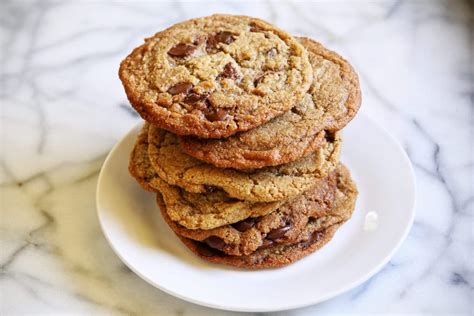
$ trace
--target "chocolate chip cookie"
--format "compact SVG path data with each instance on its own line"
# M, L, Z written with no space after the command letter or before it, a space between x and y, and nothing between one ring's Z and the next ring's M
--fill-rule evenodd
M345 193L338 190L336 194L335 204L332 212L341 214L339 221L335 221L329 224L325 224L325 216L309 220L306 226L293 243L271 243L268 245L264 245L251 254L240 256L228 255L217 249L215 244L211 246L207 243L198 241L183 237L179 235L178 236L187 247L203 259L207 261L235 266L247 269L257 269L281 267L292 263L319 249L331 240L338 228L346 221L350 218L354 209L357 196L357 190L348 173L347 169L343 168L341 172L347 176L339 176L338 180L346 184L338 185L350 189Z
M242 200L258 202L268 202L285 200L300 194L311 188L316 180L327 176L338 164L341 140L337 133L330 138L325 138L323 145L310 155L300 160L281 166L250 170L221 169L183 153L179 144L179 138L174 134L150 125L148 154L152 165L162 179L169 184L178 186L190 192L199 193L211 192L216 189L220 189L228 193L231 197Z
M307 52L299 42L287 33L259 19L242 16L222 15L214 15L179 23L145 40L144 44L137 48L121 63L119 75L131 104L144 119L162 128L181 135L193 135L203 138L227 137L240 131L245 131L258 126L287 111L301 100L308 89L312 80L312 70Z
M188 230L170 219L166 212L166 203L163 203L162 197L158 195L157 200L164 218L175 233L183 237L203 242L208 246L229 255L248 255L260 248L276 244L286 244L295 243L311 221L315 229L322 230L334 224L347 220L350 216L354 206L357 190L346 168L340 165L337 171L332 173L325 182L321 181L302 195L290 200L275 211L259 218L250 218L232 225L228 225L210 230Z
M145 124L138 138L131 155L129 166L129 170L131 174L141 185L146 190L155 192L159 191L167 206L166 209L167 216L174 222L178 223L181 227L189 229L212 229L220 226L234 223L250 217L257 217L266 215L276 210L284 202L257 202L241 201L230 197L224 192L220 190L204 194L194 193L190 193L178 187L169 185L159 177L152 167L148 158L148 124Z
M208 246L207 244L183 237L178 235L182 242L193 252L206 261L220 264L224 264L252 270L270 268L276 268L285 266L295 262L312 253L321 248L331 240L335 233L342 223L338 223L320 231L315 230L312 234L309 226L302 235L305 239L292 244L279 244L273 245L267 248L260 249L249 255L243 256L235 256L227 255Z
M216 140L210 139L202 139L188 136L181 139L182 148L188 154L222 168L234 168L238 169L255 168L277 165L290 162L304 157L321 145L325 130L338 130L343 128L355 115L361 105L361 94L357 75L351 65L344 59L336 53L329 50L320 44L308 38L298 38L308 51L314 75L312 84L302 101L282 116L275 118L271 121L254 129L234 135L228 138Z

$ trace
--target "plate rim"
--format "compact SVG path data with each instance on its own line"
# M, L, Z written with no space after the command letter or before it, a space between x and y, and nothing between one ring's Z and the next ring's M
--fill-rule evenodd
M338 289L303 303L287 304L283 307L279 306L274 308L270 306L254 308L249 308L238 306L221 305L200 300L178 293L155 282L139 271L123 257L115 246L104 225L103 215L101 215L99 200L102 179L107 165L124 140L132 133L137 133L139 127L143 126L144 122L140 121L134 126L117 141L109 152L101 167L96 186L96 212L103 235L114 252L124 264L138 276L152 286L168 294L188 302L198 305L221 310L240 312L271 312L284 311L311 306L323 302L340 295L356 287L370 279L384 267L399 249L407 237L413 225L416 213L416 209L417 197L416 199L417 185L416 178L412 162L405 150L397 138L393 135L384 127L365 113L359 112L357 117L363 117L374 125L388 136L400 152L404 162L408 167L408 173L413 188L412 193L413 198L411 202L410 210L411 210L409 221L395 246L392 249L379 263L366 273L358 277L358 279Z

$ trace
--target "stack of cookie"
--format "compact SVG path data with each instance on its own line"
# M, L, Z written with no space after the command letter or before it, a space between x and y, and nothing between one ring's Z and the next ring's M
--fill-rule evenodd
M243 16L215 15L179 23L149 38L122 62L119 73L131 104L146 121L131 155L129 170L144 189L157 193L157 202L164 219L185 245L204 260L252 269L283 266L291 263L324 246L341 225L351 217L358 192L348 170L338 161L342 142L339 131L354 117L360 105L360 91L357 76L350 64L337 54L308 38L295 38L272 25L258 19Z

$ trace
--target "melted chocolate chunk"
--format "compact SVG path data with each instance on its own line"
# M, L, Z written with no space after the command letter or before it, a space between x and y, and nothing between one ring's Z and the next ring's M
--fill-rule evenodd
M292 228L292 224L290 223L289 223L284 226L274 229L269 232L266 237L267 239L274 240L279 238L283 236Z
M168 52L168 55L175 57L185 57L190 55L196 50L196 46L188 44L182 43L180 43L171 48Z
M209 121L221 121L225 119L228 113L229 112L225 109L216 109L216 110L206 113L205 116Z
M221 250L225 247L226 244L224 240L219 237L215 236L211 236L207 238L204 241L208 246L214 249Z
M235 40L233 34L230 32L226 31L222 31L217 33L216 32L215 37L216 41L220 43L230 44L231 43Z
M193 88L193 84L189 82L179 82L168 89L168 93L172 94L173 95L184 93L186 94Z
M293 107L291 110L291 112L296 114L298 115L302 115L300 116L304 115L304 111L303 113L298 107Z
M259 32L264 30L259 26L254 23L251 23L250 26L250 31L253 32Z
M216 47L218 43L215 37L216 36L210 35L207 39L206 46L206 50L209 52L213 51Z
M194 93L190 93L184 98L184 102L188 104L194 104L201 101L203 101L208 97L205 95L201 95Z
M229 32L225 31L222 31L215 34L211 35L208 36L206 44L206 49L208 52L215 51L217 44L221 43L228 44L232 43L235 39L233 34Z
M327 131L325 133L325 138L328 142L332 142L331 143L335 141L335 133Z
M231 63L227 63L224 68L222 73L218 76L221 78L229 78L235 80L239 78L239 75L235 68L233 67Z
M251 228L255 225L256 221L256 219L254 218L248 218L248 219L232 224L232 226L236 229L241 232L244 232Z

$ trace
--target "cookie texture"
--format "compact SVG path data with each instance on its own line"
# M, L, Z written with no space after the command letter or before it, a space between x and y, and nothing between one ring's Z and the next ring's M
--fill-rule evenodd
M129 165L129 170L131 174L141 185L145 189L149 191L158 192L166 204L166 216L174 222L187 229L203 229L207 230L224 225L235 223L247 218L263 216L276 210L284 202L255 202L243 201L231 198L225 192L218 190L207 194L190 193L178 187L170 185L161 179L152 167L148 158L148 129L149 125L146 123L139 135L131 155Z
M151 192L157 192L160 187L162 186L164 181L159 177L157 173L153 168L148 157L148 138L149 124L145 122L138 136L130 156L128 169L130 174L140 185L144 189Z
M170 219L166 212L166 203L162 203L162 197L158 195L157 200L164 218L175 233L183 237L203 242L208 246L229 255L248 255L260 248L278 244L286 244L295 243L310 223L313 231L320 231L330 226L347 220L351 215L357 194L357 189L346 168L340 164L337 171L332 174L323 182L317 183L314 187L303 194L285 203L274 212L259 218L250 218L232 225L228 225L210 230L188 230Z
M311 96L315 105L324 111L324 115L321 123L326 130L333 131L343 129L354 117L357 113L361 105L361 94L359 80L357 74L348 61L336 53L327 49L319 43L311 39L302 37L298 39L310 53L310 62L314 70L314 74L313 81L308 92Z
M258 168L283 164L305 157L321 145L325 130L340 130L356 115L361 103L361 96L358 77L351 65L344 59L336 53L327 49L319 43L307 38L298 38L308 51L314 74L312 84L300 103L296 104L290 111L254 129L234 135L225 139L204 139L188 136L181 138L181 144L184 152L194 157L222 168L234 168L239 169Z
M162 128L180 135L193 135L203 138L227 137L240 131L245 131L258 126L286 112L301 100L311 84L312 78L312 70L307 52L297 40L285 32L268 23L258 19L244 16L222 15L215 15L179 23L145 40L144 44L134 50L120 65L119 75L131 104L144 119Z
M322 247L330 241L341 224L335 224L321 231L316 231L311 234L309 229L302 235L305 239L293 244L277 244L267 248L258 250L249 255L243 256L230 256L217 251L203 243L186 238L178 235L182 242L193 252L206 261L221 264L229 265L251 270L270 268L276 268L288 265L314 252Z
M326 179L318 182L316 186L303 194L287 202L271 213L257 218L248 218L231 225L226 225L209 230L190 230L171 220L167 214L167 205L166 200L163 205L160 201L163 197L159 194L157 198L159 205L162 204L161 211L165 219L174 232L184 237L199 241L205 242L209 246L230 255L247 255L255 251L264 244L269 244L287 242L296 238L306 225L309 216L314 216L321 215L331 207L334 199L334 188L330 188L331 184Z
M331 240L339 227L350 218L354 209L357 196L357 190L348 173L347 169L342 168L342 173L338 176L339 186L348 188L347 192L337 191L333 210L341 215L340 220L326 225L321 225L325 217L310 219L304 229L297 237L293 243L273 243L269 245L264 245L252 253L248 255L237 256L233 255L228 255L221 251L211 247L207 243L194 240L184 237L178 234L177 235L188 248L203 259L210 262L224 264L249 269L275 268L285 266L294 262L314 252L322 247Z
M231 197L242 200L258 202L269 202L286 200L302 193L312 187L316 179L324 178L335 169L338 163L341 139L337 133L330 139L325 139L324 144L313 153L303 159L281 166L250 170L221 169L183 153L179 144L179 138L175 135L150 124L149 133L149 142L148 153L152 165L161 178L169 184L178 186L189 192L200 193L211 192L217 188L227 192Z

